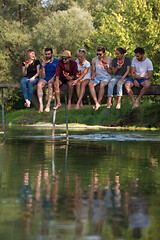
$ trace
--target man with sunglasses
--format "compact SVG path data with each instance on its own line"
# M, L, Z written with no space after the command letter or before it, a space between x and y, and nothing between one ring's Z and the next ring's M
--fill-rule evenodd
M59 60L60 59L53 58L53 52L52 48L45 48L45 58L41 64L40 66L41 70L41 77L42 77L38 83L37 88L37 93L39 101L39 113L43 112L43 90L44 86L48 84L48 101L45 110L45 112L49 112L50 110L50 105L53 95L53 83L55 78L55 74L57 63Z
M105 50L104 46L101 46L97 47L97 57L93 58L92 61L92 68L91 79L89 83L89 88L92 96L96 106L92 107L96 110L101 106L101 101L103 97L105 89L105 86L110 82L111 78L111 64L112 60L111 58L106 56L105 54ZM95 86L100 83L100 87L98 95L98 100L96 95Z
M71 109L71 99L73 94L74 86L72 83L76 76L78 68L77 67L77 63L73 60L71 58L71 52L67 50L65 50L62 54L62 58L58 61L56 71L56 79L54 83L54 87L57 101L57 105L53 108L56 109L61 106L60 95L60 91L59 86L63 84L67 84L68 86L68 109Z

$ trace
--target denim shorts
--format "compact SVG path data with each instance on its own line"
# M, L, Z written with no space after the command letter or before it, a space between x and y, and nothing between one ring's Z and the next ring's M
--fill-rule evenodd
M150 79L136 79L138 82L140 84L145 81L149 81L150 83ZM134 83L133 79L132 78L128 78L127 81L129 81L133 83Z
M106 82L108 84L110 82L111 78L111 76L107 76L103 77L95 77L95 80L89 80L95 83L96 85L102 82Z

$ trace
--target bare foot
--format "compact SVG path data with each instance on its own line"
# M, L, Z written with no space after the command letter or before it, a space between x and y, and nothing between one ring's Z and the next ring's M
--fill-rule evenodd
M75 109L79 109L80 107L79 103L78 105L77 103Z
M54 107L52 108L55 110L59 108L60 106L61 108L61 104L62 103L58 104Z
M116 109L120 109L121 108L121 104L117 104L116 107Z
M27 98L26 101L24 105L28 108L29 108L31 103Z
M50 108L51 107L47 106L46 105L45 112L50 112Z
M72 109L71 108L71 103L68 103L68 110Z
M83 107L83 103L82 104L81 102L80 107Z
M110 109L112 105L113 104L108 104L107 107L107 109Z
M95 111L99 109L101 105L98 103L97 102L94 108Z
M134 109L138 107L139 105L139 101L136 100L134 104L133 105L132 109Z

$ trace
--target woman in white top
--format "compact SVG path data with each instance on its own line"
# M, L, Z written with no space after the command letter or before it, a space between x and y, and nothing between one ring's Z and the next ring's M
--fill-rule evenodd
M76 61L78 68L78 77L77 79L73 81L73 85L76 85L76 90L78 98L78 100L75 109L78 109L83 106L82 99L84 95L86 86L87 86L91 78L90 65L90 63L85 59L86 55L86 51L84 49L80 49L78 52L78 59Z

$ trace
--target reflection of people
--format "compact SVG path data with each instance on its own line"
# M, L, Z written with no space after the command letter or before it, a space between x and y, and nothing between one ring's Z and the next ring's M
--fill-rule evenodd
M111 68L110 68L112 60L111 59L111 58L106 56L105 53L105 49L103 46L99 46L97 49L97 57L93 58L92 61L92 68L91 81L89 82L89 86L91 94L95 103L94 109L97 110L100 106L100 104L104 94L104 89L111 79ZM96 84L100 84L100 87L98 95L98 101L97 98L95 88Z
M114 75L114 76L108 85L108 101L107 108L110 108L112 104L111 101L111 100L113 96L113 90L115 85L117 84L117 92L118 100L117 104L116 109L120 109L121 107L121 100L123 93L123 85L126 81L130 70L130 64L131 66L130 58L124 56L124 55L126 52L126 50L120 47L118 49L117 47L115 54L116 56L117 57L112 60L112 72Z
M26 54L25 62L22 62L22 72L24 77L21 80L21 87L22 91L25 101L25 105L26 107L30 107L31 102L33 93L33 87L38 83L39 79L40 68L40 64L39 60L35 60L35 51L31 49L29 49ZM28 90L27 92L27 88L28 86Z
M42 112L43 112L43 90L44 86L48 84L48 101L45 110L45 112L49 112L50 110L50 104L52 99L53 93L53 83L55 76L55 74L57 63L59 59L53 58L53 52L52 48L45 48L45 58L41 64L41 78L38 84L37 89L37 93L39 101L39 113Z
M78 59L76 61L78 68L78 73L80 74L77 79L73 81L73 85L76 85L76 88L78 99L77 103L75 108L78 109L83 106L82 99L84 95L86 86L87 86L89 82L91 77L90 68L90 63L85 59L86 55L86 51L84 49L80 49L78 53Z
M150 83L151 76L152 78L153 66L151 60L144 56L145 52L143 48L139 47L137 47L134 51L136 57L132 60L131 69L131 78L129 78L125 84L125 86L127 93L133 102L133 106L132 109L134 109L138 107L139 105L139 101L148 90L150 86L151 82ZM138 87L142 86L142 88L139 95L136 100L134 97L133 92L131 89L133 86Z
M21 207L21 215L23 222L24 220L25 225L25 229L26 235L30 235L31 233L31 229L30 231L31 225L31 221L33 210L33 197L31 187L30 185L29 172L26 172L24 175L24 180L21 188L19 192L19 196Z
M54 87L57 101L57 105L53 108L56 109L61 106L60 95L60 91L59 86L63 84L67 84L68 86L68 109L72 108L71 107L71 100L74 88L73 84L72 83L76 76L77 72L77 63L73 60L71 58L71 52L67 50L65 50L62 54L62 59L58 61L56 71L56 79L54 83Z

